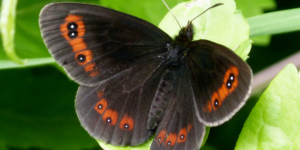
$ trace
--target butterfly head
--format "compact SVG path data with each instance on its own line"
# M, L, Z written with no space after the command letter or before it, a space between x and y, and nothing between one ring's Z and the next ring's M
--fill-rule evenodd
M184 27L180 30L178 35L176 36L174 42L175 40L175 44L176 42L185 43L187 44L187 43L192 41L194 33L193 27L192 23L189 22L186 27ZM184 45L186 44L182 44Z
M178 36L175 37L175 43L178 42L182 43L186 43L187 45L187 43L192 41L194 33L193 28L192 22L197 18L209 10L218 6L223 5L223 3L218 3L208 8L197 16L187 23L186 27L181 28L181 29ZM175 19L177 20L176 17Z

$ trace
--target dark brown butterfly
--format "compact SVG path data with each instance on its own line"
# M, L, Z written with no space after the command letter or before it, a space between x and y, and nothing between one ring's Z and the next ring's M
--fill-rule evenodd
M80 85L76 98L76 111L82 126L95 138L116 145L137 145L147 141L155 132L155 138L151 146L151 150L161 149L194 150L199 149L205 133L205 126L216 126L230 119L245 103L251 89L252 72L249 66L231 50L226 47L207 40L200 40L192 41L193 35L193 25L189 24L180 30L179 35L173 39L159 28L139 18L99 6L75 3L54 3L44 7L40 14L40 27L44 41L50 52L59 65L63 66L69 77Z

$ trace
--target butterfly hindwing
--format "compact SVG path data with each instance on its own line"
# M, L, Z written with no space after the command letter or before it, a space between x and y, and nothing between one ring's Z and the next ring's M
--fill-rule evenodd
M63 66L70 77L80 84L89 86L98 85L112 77L121 75L128 76L134 66L140 72L144 72L138 75L144 75L137 80L144 80L165 60L159 56L167 51L165 44L171 41L171 38L157 27L141 19L103 7L94 5L74 3L54 3L44 7L40 14L40 26L43 38L49 51L56 60L59 65ZM152 63L152 68L145 67L147 63ZM126 83L135 83L134 80L129 79Z
M164 96L169 99L169 103L164 115L157 128L155 136L151 146L151 150L194 150L199 149L205 134L205 126L201 123L197 117L196 113L196 109L194 104L195 98L192 89L189 72L187 69L186 61L179 70L175 71L174 75L174 79L173 88Z
M245 104L250 92L252 80L252 71L248 65L238 56L231 50L221 45L205 40L193 41L188 47L190 50L187 55L187 59L191 73L191 79L196 101L195 105L197 106L198 116L201 122L208 126L216 126L228 120Z
M165 68L165 66L161 66L145 83L141 83L138 87L126 91L122 85L128 81L126 79L118 78L114 79L95 87L80 86L76 98L76 112L83 127L95 138L114 145L137 145L146 141L154 131L147 127L147 120L151 105L158 87Z

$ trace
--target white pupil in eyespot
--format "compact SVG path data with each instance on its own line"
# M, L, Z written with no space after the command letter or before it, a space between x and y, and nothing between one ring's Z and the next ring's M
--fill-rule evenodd
M227 83L227 86L230 87L231 87L231 83Z

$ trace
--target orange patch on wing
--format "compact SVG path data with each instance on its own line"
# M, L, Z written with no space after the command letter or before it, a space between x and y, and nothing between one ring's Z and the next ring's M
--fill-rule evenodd
M177 139L177 143L181 143L186 141L187 132L186 128L181 128L180 133L179 131L179 135Z
M177 136L177 134L175 133L169 133L165 141L165 145L166 147L170 146L174 146L176 142ZM170 145L167 144L170 143Z
M189 124L188 127L188 133L190 131L193 125L191 124Z
M87 46L83 39L83 37L86 31L84 22L82 20L83 17L82 16L74 15L68 15L65 19L64 23L60 25L60 28L61 34L68 42L72 48L73 53L74 52L78 52L75 54L75 58L77 61L79 65L84 65L90 62L93 58L91 50L84 50L87 49ZM89 72L95 69L95 65L96 64L92 63L85 66L85 72ZM77 60L77 56L80 54L83 54L86 58L84 62L80 62ZM77 36L72 38L69 37L69 32L73 32L75 29L77 32ZM77 28L70 30L68 28L69 23L75 23ZM94 71L89 75L92 77L96 76L99 72L95 71Z
M89 75L92 77L93 77L99 74L99 72L98 71L94 71Z
M158 135L156 139L159 143L160 144L164 141L166 134L166 130L161 130ZM159 139L160 139L160 140L159 141Z
M69 31L67 27L68 23L67 21L66 23L65 23L60 26L60 30L62 34L65 38L65 39L69 40L70 39L67 34L63 34L65 33L69 33L67 32Z
M91 62L93 58L92 51L90 50L83 50L85 51L81 51L75 54L75 58L77 61L79 65L84 65L90 62L90 60ZM84 55L85 57L85 61L84 62L80 62L77 60L78 56L79 55Z
M73 52L76 52L86 49L87 47L84 41L83 42L83 38L75 38L77 39L73 39L68 41L69 43L72 47Z
M81 31L85 32L85 27L84 22L82 21L77 21L76 23L78 27L77 28L78 33L81 29L84 29L84 30ZM84 33L83 32L83 34L84 34Z
M85 68L85 72L93 71L95 66L95 63L90 63L86 65Z
M109 124L110 125L114 125L112 126L116 125L118 118L118 112L115 111L110 109L107 109L103 115L102 117L103 121ZM106 122L109 120L110 118L110 122Z
M100 114L102 114L105 110L107 107L107 103L106 99L102 98L104 99L102 99L95 105L94 109Z
M82 17L77 15L68 15L65 19L66 22L73 22L78 21L82 19Z
M105 94L103 93L105 92L101 91L96 92L98 93L98 98L100 98Z
M203 109L206 112L211 112L213 107L214 110L216 110L220 107L222 103L230 93L232 93L238 85L238 81L237 78L239 74L238 69L238 68L234 66L230 66L230 67L226 72L224 76L223 83L219 89L215 92L213 94L210 100ZM226 84L229 79L231 74L235 75L234 76L234 81L233 81L230 89L228 89ZM219 103L218 106L215 106L214 103L217 98Z
M182 143L186 141L187 134L191 129L193 125L191 123L190 125L189 123L188 128L189 129L183 128L182 127L179 133L179 135L177 139L177 143Z
M132 131L134 126L134 119L130 117L126 114L122 117L120 124L119 123L119 127L122 129L128 131ZM128 127L129 128L125 128L126 124Z

